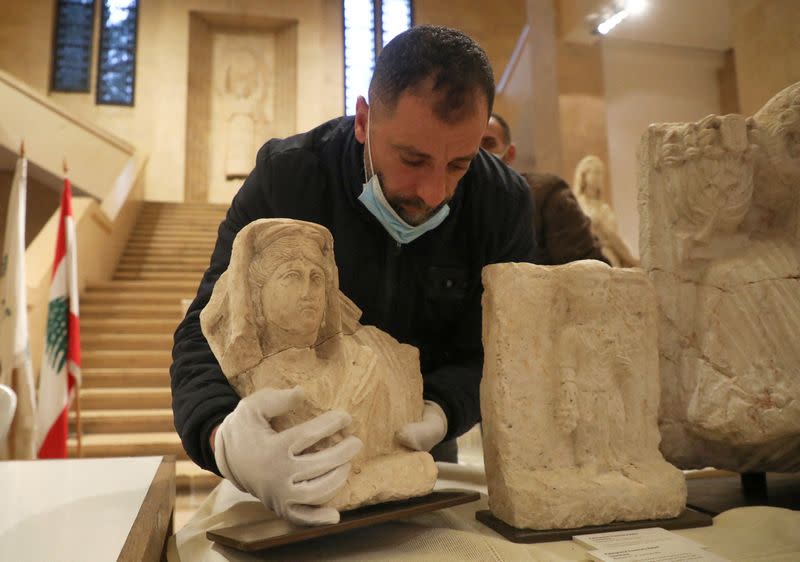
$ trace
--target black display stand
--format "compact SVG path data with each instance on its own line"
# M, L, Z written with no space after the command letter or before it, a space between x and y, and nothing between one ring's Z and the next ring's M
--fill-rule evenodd
M761 472L717 477L693 478L687 480L688 496L687 505L697 510L711 515L715 515L733 508L751 506L769 506L800 510L800 473L765 473Z
M712 525L712 519L709 515L687 508L679 517L670 519L656 520L647 520L627 522L617 522L601 525L567 529L537 530L515 528L497 518L488 510L483 510L476 512L476 519L512 542L519 543L534 543L569 540L576 535L605 532L619 531L659 527L670 530L691 528L708 526Z

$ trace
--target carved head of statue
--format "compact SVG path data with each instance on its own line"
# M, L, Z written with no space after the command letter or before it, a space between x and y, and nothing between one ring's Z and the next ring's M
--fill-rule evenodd
M715 232L732 232L739 226L750 208L753 192L753 158L754 146L751 142L753 123L738 115L719 116L711 115L698 122L673 127L665 135L657 157L657 166L665 171L667 177L668 195L678 219L678 231L685 237L699 243L706 243Z
M260 77L260 71L256 57L248 50L241 49L233 52L229 58L229 65L225 74L225 92L238 98L248 98L254 95L257 91L259 87Z
M338 283L338 274L333 255L333 240L328 230L317 224L287 219L262 219L249 224L238 233L233 245L230 265L217 282L209 302L201 313L201 327L226 376L232 377L254 367L264 358L292 347L312 347L342 332Z
M570 282L562 284L570 301L568 316L579 323L583 320L593 320L605 314L609 298L609 285L613 269L605 263L595 260L582 260L563 265L559 269L563 272L564 278Z
M573 189L576 194L591 200L602 201L604 197L605 187L605 176L606 172L605 165L599 157L592 155L588 155L581 160L576 167L573 185Z
M314 345L325 322L325 314L334 266L330 235L326 236L318 229L302 225L288 225L279 230L274 228L256 235L253 257L248 270L248 283L255 323L259 330L262 351L267 355L291 347L309 347Z
M779 175L779 180L788 185L796 186L800 179L800 81L786 88L773 97L753 118L761 134L761 143L765 150L769 163Z

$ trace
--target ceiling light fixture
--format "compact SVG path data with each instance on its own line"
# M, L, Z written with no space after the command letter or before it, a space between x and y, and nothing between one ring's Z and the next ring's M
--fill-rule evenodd
M640 14L647 8L647 0L617 0L604 7L600 12L592 14L587 18L594 34L606 35L615 27L629 16L635 14Z

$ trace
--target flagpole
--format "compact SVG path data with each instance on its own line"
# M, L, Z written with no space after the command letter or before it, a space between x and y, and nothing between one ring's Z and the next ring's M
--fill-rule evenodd
M76 445L77 443L76 458L82 458L82 421L81 414L80 391L80 385L75 385L75 400L76 426ZM64 156L63 163L63 168L64 176L66 177L69 171L69 169L66 158Z

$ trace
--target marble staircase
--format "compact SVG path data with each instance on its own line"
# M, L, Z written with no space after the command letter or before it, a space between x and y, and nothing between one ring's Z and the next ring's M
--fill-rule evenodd
M82 366L83 382L80 395L82 438L81 457L137 456L170 454L176 457L177 486L179 490L208 490L220 480L217 476L198 467L187 458L173 425L169 373L173 333L183 315L183 300L193 298L203 272L207 267L220 221L224 218L226 206L207 204L145 203L137 223L111 281L90 286L81 296ZM73 410L71 417L70 457L78 456L75 435L75 414Z

